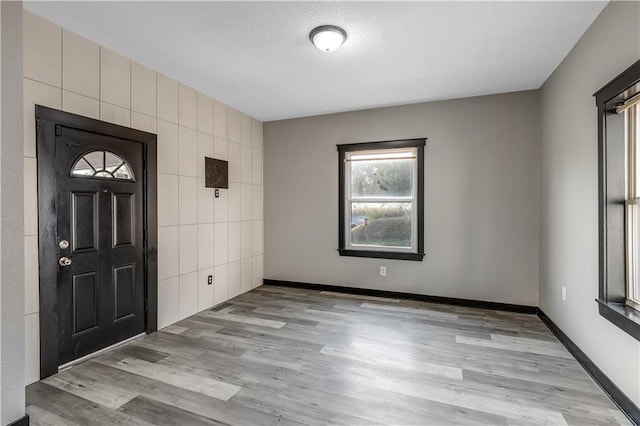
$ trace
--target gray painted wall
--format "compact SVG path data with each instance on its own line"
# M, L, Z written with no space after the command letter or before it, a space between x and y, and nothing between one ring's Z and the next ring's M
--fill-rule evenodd
M23 175L22 76L22 2L0 2L0 215L0 424L8 424L22 417L25 411L24 368L24 289L23 285L24 263L23 228Z
M599 315L595 300L598 290L597 119L593 93L640 58L640 2L612 2L604 10L567 57L544 84L541 96L542 116L540 236L540 307L627 395L640 405L640 343L617 328ZM561 300L561 286L567 287L567 302Z
M535 90L515 93L394 107L264 123L265 167L265 278L306 282L530 305L538 304L539 96ZM338 158L336 144L408 138L428 137L425 158L425 240L426 256L422 262L342 257L338 256ZM382 264L388 267L388 277L379 277L379 268Z

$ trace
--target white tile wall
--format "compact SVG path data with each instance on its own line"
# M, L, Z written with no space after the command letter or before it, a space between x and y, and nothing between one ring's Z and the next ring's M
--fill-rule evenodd
M61 109L61 102L62 92L61 88L48 85L40 82L25 78L23 86L23 107L24 115L23 119L24 127L24 153L25 157L36 157L35 114L35 104L56 109Z
M228 254L229 258L229 262L233 262L241 259L241 222L229 222L229 250Z
M178 155L179 149L179 130L178 125L170 122L158 119L157 122L157 133L158 153L157 162L158 172L163 173L178 174L179 168L179 159Z
M197 92L193 89L182 84L179 84L179 122L180 126L184 126L194 130L197 129L197 120L198 116L197 109Z
M229 172L229 181L234 182L241 182L241 157L240 144L229 141L228 144L228 150Z
M198 201L197 197L198 193L198 178L187 176L179 176L179 196L178 200L179 212L179 225L198 224Z
M251 220L259 220L263 219L263 185L251 185Z
M179 278L177 276L164 280L158 280L158 328L160 329L176 322L179 320Z
M251 206L252 188L251 190L252 185L243 183L239 185L241 189L240 194L240 219L244 221L251 220Z
M198 92L197 95L197 130L208 134L213 135L214 120L213 99L203 94Z
M214 114L213 118L214 122L214 135L223 138L228 138L228 128L227 124L228 118L228 107L224 103L214 100Z
M240 140L243 145L251 146L252 141L251 134L252 128L251 117L245 114L241 113L240 116Z
M258 287L262 285L263 269L263 257L264 256L261 255L252 257L252 264L251 269L252 273L251 286L252 289Z
M180 275L197 271L198 267L197 245L198 241L198 225L184 225L179 227L179 244L178 248L179 266L179 271Z
M219 137L214 137L214 158L228 161L228 144L227 140Z
M209 223L210 224L199 224L198 227L198 269L200 270L210 268L214 266L214 225Z
M38 220L37 213L38 209L37 198L37 162L35 158L24 157L23 177L24 181L24 213L25 217L24 224L24 235L38 235Z
M131 127L135 129L157 134L157 121L155 117L141 113L131 110Z
M252 151L250 147L244 145L240 147L241 158L240 159L240 181L243 183L251 183L252 161Z
M243 259L252 256L252 222L248 221L243 221L245 222L241 222L241 258Z
M158 228L158 279L161 280L168 278L174 277L179 275L179 254L176 249L179 244L179 226L166 226Z
M263 150L263 123L256 119L252 119L252 147L260 150Z
M214 218L214 193L212 189L205 187L205 182L204 178L198 178L198 184L197 182L198 189L198 197L197 201L198 205L198 223L212 223Z
M212 267L210 268L201 269L198 271L197 284L197 310L202 311L212 307L214 303L214 285L208 285L208 275L214 276L214 268Z
M179 224L179 205L178 201L179 187L179 177L180 176L162 173L158 173L158 207L157 218L159 226L173 226Z
M100 103L97 99L64 90L62 92L62 111L68 112L96 119L100 119Z
M228 217L229 221L240 221L241 213L240 215L241 207L241 190L242 184L235 182L229 182L228 199Z
M33 313L25 315L25 382L28 384L38 381L40 378L40 353L39 330L39 313Z
M62 89L95 99L99 99L100 91L100 46L70 31L63 30L62 35Z
M215 279L213 289L214 303L217 304L221 303L229 299L229 282L228 284L229 276L229 264L223 264L215 267L214 272Z
M24 242L25 268L24 266L25 284L25 314L31 314L39 312L39 280L37 268L32 267L38 264L38 237L34 235L32 236L25 236Z
M131 61L125 57L101 46L100 53L100 101L124 108L130 109L131 103L131 92L130 88L131 80Z
M198 272L194 272L189 274L181 275L179 279L179 293L178 297L179 303L179 318L182 319L197 313L198 279Z
M234 142L239 143L241 142L240 137L240 112L232 107L227 107L227 121L228 125L227 134L228 134L227 139Z
M262 151L257 149L251 149L251 183L259 185L262 185L263 181L263 170L262 165L263 167Z
M187 176L197 176L197 166L198 160L197 155L198 151L197 140L197 132L193 129L187 127L179 126L179 150L178 154L179 162L179 174Z
M178 82L159 74L157 76L157 118L177 124L178 122Z
M214 253L214 264L217 266L223 264L228 263L228 223L218 223L214 224L214 238L215 242Z
M23 75L28 78L60 88L61 84L62 56L62 31L60 27L38 16L28 13L24 13L23 20Z
M197 161L197 176L201 178L205 178L205 157L214 158L214 140L213 136L202 132L197 132L197 149L198 149L196 161Z
M246 258L241 260L240 281L240 291L243 293L249 291L252 287L252 273L251 269L252 265L252 258Z
M263 254L263 221L251 221L251 256L257 256Z
M130 126L130 110L126 108L121 107L111 104L103 102L100 102L100 120L123 126L128 127Z
M25 11L24 28L24 61L25 249L25 291L27 384L39 379L39 319L37 255L37 166L36 159L34 105L39 104L158 134L158 326L162 328L198 311L210 308L256 286L262 279L262 123L224 104L86 39ZM214 198L214 189L204 187L204 156L229 160L229 189L220 189L220 198ZM214 285L207 285L208 275L213 275Z
M231 298L238 296L242 293L241 286L241 262L239 259L238 261L232 262L228 264L229 269L228 290L228 297Z
M219 193L219 197L213 199L214 207L214 222L218 223L221 222L228 222L228 190L224 189L220 189Z
M157 112L156 110L157 100L157 74L152 70L132 61L131 66L131 110L147 115L155 117Z

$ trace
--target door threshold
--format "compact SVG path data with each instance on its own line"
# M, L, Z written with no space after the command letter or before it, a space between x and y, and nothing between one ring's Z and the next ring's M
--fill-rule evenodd
M58 367L58 372L61 372L70 368L75 365L85 361L103 354L107 352L125 345L147 334L143 332L137 335L131 337L107 347L64 364Z

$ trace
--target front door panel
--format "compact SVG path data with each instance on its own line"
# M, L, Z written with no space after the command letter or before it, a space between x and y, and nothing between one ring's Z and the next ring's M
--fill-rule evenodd
M59 244L58 288L59 366L143 332L145 327L143 217L143 146L139 143L66 128L62 128L56 139L57 233Z

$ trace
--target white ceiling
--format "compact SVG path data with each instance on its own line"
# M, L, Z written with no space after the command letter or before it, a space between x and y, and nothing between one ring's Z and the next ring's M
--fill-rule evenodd
M90 2L25 2L25 8L154 69L193 87L261 120L271 120L377 107L539 88L605 6L606 2L275 2ZM325 53L314 48L308 38L309 31L322 23L342 26L349 34L346 42L337 52Z

